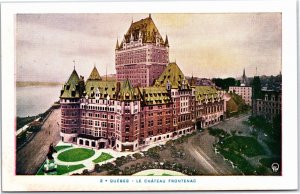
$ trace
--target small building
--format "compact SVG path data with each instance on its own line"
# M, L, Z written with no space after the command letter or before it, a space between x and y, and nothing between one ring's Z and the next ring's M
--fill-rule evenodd
M240 95L247 105L251 106L252 104L252 87L248 86L230 86L229 88L229 92L230 92Z

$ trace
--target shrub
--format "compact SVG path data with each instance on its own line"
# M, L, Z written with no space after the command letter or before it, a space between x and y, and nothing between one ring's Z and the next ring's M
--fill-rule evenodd
M84 169L82 173L84 175L89 175L91 173L86 169Z
M143 158L141 157L143 156L139 153L134 153L133 156L134 157L137 159Z
M101 173L101 168L99 164L95 164L94 170L99 173L100 171Z

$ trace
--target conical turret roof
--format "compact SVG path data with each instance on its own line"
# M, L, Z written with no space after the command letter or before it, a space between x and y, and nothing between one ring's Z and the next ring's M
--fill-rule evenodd
M79 81L80 80L78 75L75 69L74 69L69 78L67 82L67 84L77 84Z
M88 79L89 80L102 80L102 78L101 78L99 73L96 67L94 65L94 67Z
M79 84L80 79L75 69L74 69L70 76L68 80L63 86L62 91L61 89L61 94L60 98L78 98L80 97Z
M119 45L118 40L117 38L116 46L115 50L118 50L119 49Z
M165 45L165 46L169 47L168 36L166 34Z

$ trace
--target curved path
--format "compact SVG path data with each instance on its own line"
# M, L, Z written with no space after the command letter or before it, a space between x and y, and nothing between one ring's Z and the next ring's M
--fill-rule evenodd
M235 168L233 168L232 164L228 161L226 160L220 155L215 152L213 145L216 141L214 136L209 135L209 134L207 130L206 130L201 133L194 136L189 139L188 144L185 149L190 152L190 154L201 166L203 168L204 174L211 175L236 175L241 173Z
M69 144L60 142L59 141L58 146L70 145L73 147L66 148L58 151L57 153L53 154L54 160L56 164L61 165L66 165L64 166L73 165L83 164L86 167L70 172L65 174L74 173L82 173L82 172L84 169L93 170L96 163L93 162L93 160L99 157L102 153L106 153L111 155L113 158L97 163L97 164L101 165L108 162L113 162L118 157L129 155L133 154L135 152L118 152L111 149L99 149L101 150L94 149L95 153L93 156L84 160L73 162L67 162L59 160L57 157L59 154L65 151L76 148L84 148L81 146L75 145L73 144ZM87 148L85 149L89 149L91 148Z

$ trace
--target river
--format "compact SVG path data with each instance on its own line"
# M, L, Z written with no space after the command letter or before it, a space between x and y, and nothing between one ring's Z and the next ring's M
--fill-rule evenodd
M35 116L46 111L54 102L59 100L59 98L61 87L60 85L56 86L34 86L16 87L16 115L19 117Z

